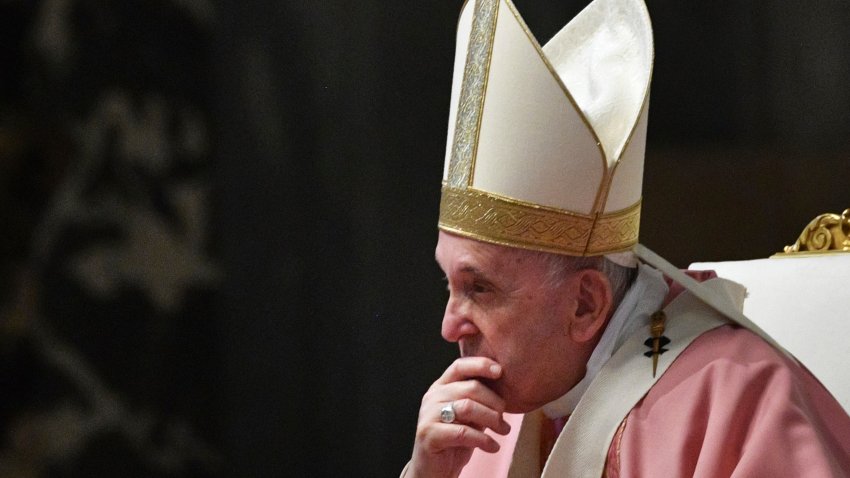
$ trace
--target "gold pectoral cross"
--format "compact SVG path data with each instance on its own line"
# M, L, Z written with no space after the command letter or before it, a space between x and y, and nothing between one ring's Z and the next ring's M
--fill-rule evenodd
M643 354L647 357L651 357L653 362L653 379L656 375L659 354L660 355L668 350L663 347L670 343L670 339L664 336L666 316L663 309L652 314L650 328L651 336L643 343L652 349Z

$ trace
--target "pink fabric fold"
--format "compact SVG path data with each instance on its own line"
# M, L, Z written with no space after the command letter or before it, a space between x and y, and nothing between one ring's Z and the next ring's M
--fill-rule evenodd
M811 374L747 330L731 326L724 326L703 335L681 354L673 365L628 416L619 447L615 452L619 458L619 469L608 476L726 477L844 477L850 469L850 419L838 403Z

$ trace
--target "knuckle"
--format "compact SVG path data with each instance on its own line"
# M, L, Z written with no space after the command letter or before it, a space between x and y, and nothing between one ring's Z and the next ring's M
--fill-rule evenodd
M465 382L464 381L463 390L466 395L471 395L475 394L477 390L481 387L480 383L476 380L469 380Z
M457 373L461 372L464 363L463 358L457 358L459 359L455 359L451 365L452 371Z
M489 419L491 424L491 428L498 428L500 425L502 420L501 415L498 411L491 411Z
M433 440L433 438L426 428L418 428L416 435L416 441L418 441L424 445L426 449L430 447Z
M421 445L423 449L427 450L431 450L435 449L438 438L430 427L417 428L416 441Z
M421 401L421 405L425 405L429 402L431 397L434 393L434 387L432 386L423 396Z
M469 398L465 398L454 402L453 406L456 413L467 417L472 413L474 406L473 402Z
M427 437L428 435L426 430L425 427L419 426L416 431L415 437L416 441L419 441L424 443L427 442Z
M463 426L459 426L456 431L455 434L455 438L458 444L459 443L464 443L468 435L469 431L468 427Z

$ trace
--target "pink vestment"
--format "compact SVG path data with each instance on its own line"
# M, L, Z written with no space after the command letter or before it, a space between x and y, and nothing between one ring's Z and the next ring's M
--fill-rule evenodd
M648 393L631 411L610 445L605 473L609 477L850 477L850 417L810 373L747 330L726 325L704 333L685 349ZM507 476L522 421L521 414L506 417L513 429L507 437L497 437L502 447L495 455L476 450L460 476L470 478L493 478Z

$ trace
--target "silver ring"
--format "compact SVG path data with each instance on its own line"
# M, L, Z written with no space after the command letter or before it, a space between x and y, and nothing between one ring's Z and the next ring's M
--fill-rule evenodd
M453 406L453 402L450 402L440 410L440 420L444 423L453 423L456 417L455 415L455 411Z

